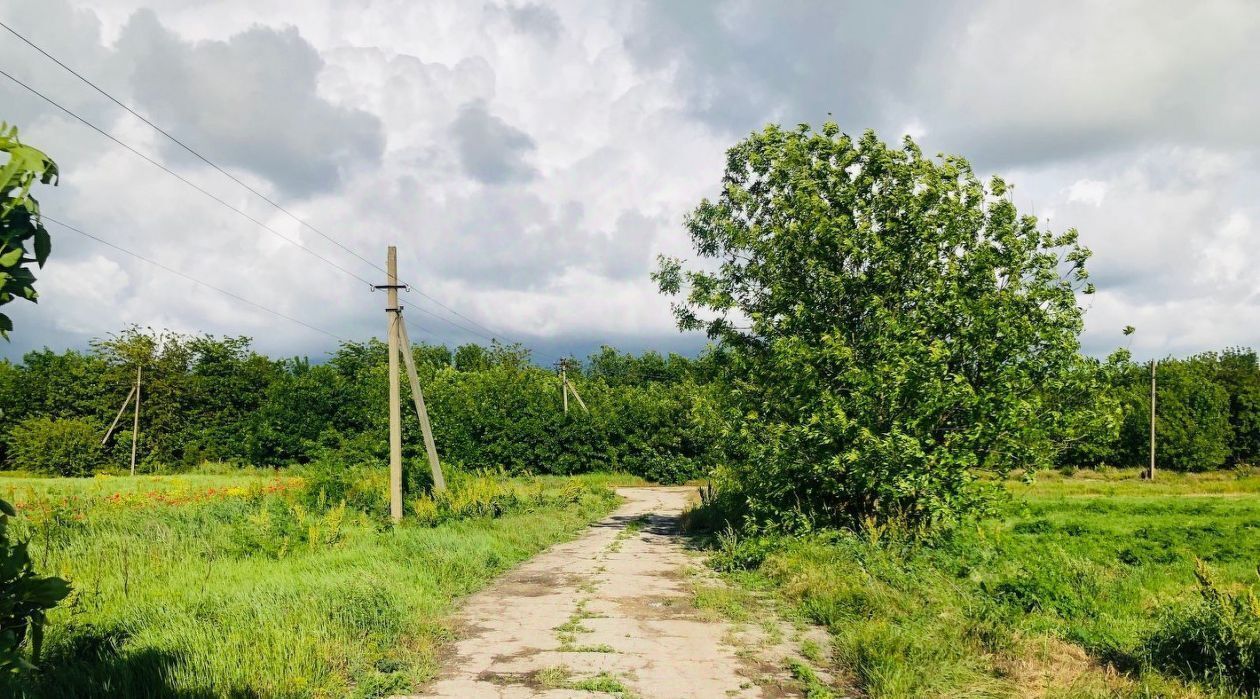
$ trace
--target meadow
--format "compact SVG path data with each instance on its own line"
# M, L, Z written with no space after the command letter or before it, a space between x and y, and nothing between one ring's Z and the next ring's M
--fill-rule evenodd
M17 535L28 538L37 568L70 580L75 590L50 616L39 672L3 689L6 695L39 697L178 696L371 697L406 691L434 676L437 650L449 633L442 623L454 599L480 587L497 574L551 544L572 536L614 507L616 498L607 484L637 480L614 476L512 478L457 476L448 495L410 500L411 522L395 528L376 512L330 501L321 475L283 475L261 470L231 474L77 478L0 477L0 495L18 504Z
M871 527L860 533L827 532L793 538L718 536L716 562L742 589L770 593L803 619L828 626L833 636L832 660L850 683L868 697L1046 696L1055 697L1257 696L1260 661L1260 607L1255 601L1260 550L1260 471L1243 469L1195 474L1161 473L1154 483L1140 481L1136 470L1081 471L1071 475L1049 472L1032 479L1008 481L1000 515L930 541L917 541L891 528Z

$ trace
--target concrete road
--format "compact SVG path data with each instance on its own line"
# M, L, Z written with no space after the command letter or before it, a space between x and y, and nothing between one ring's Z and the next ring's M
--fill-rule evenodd
M754 627L753 634L694 607L692 589L698 578L713 585L678 535L679 517L694 490L687 488L625 488L617 491L627 500L617 511L572 542L557 545L520 566L465 602L454 627L458 638L438 680L419 696L469 699L488 698L633 696L643 698L799 696L783 668L794 652L780 634L770 643Z

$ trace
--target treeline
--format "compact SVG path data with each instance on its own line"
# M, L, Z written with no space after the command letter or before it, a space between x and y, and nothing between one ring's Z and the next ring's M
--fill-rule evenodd
M1209 352L1183 359L1167 358L1155 362L1156 404L1156 467L1185 471L1200 471L1241 464L1260 464L1260 362L1254 349L1228 348L1221 352ZM1132 363L1123 351L1106 363L1089 363L1090 371L1095 372L1095 405L1079 407L1090 412L1095 429L1082 431L1067 440L1057 459L1061 466L1076 467L1147 464L1149 457L1150 438L1151 364Z
M133 328L83 350L29 352L20 363L0 362L0 448L7 468L75 476L127 466L130 456L131 408L104 446L101 440L134 382L137 363L143 369L140 468L144 472L185 470L207 461L281 467L324 458L352 466L386 461L387 353L381 341L343 344L324 364L302 359L273 359L253 351L249 339L144 332ZM455 348L422 344L413 348L443 461L452 467L557 474L619 469L659 482L675 482L702 475L719 462L745 458L738 419L732 419L730 386L734 373L713 350L696 359L648 352L636 357L607 347L582 362L570 362L569 376L590 409L589 415L573 402L565 415L557 374L531 363L530 353L518 346L468 344ZM1253 350L1229 349L1183 359L1167 358L1157 363L1157 458L1160 468L1197 471L1260 461L1260 364ZM1090 375L1067 385L1071 393L1054 400L1059 415L1050 438L1060 467L1130 466L1147 463L1149 441L1150 367L1119 354L1106 362L1083 360L1079 370ZM405 457L423 459L415 415L404 410Z
M325 458L350 467L387 460L387 350L382 342L345 343L325 362L270 358L253 351L249 338L220 338L148 332L133 328L81 350L29 352L19 364L0 362L0 425L7 468L74 476L127 466L130 456L131 408L104 447L100 440L134 383L137 363L143 372L139 450L141 472L178 471L209 461L281 467ZM707 471L719 436L714 357L695 359L649 352L637 357L606 348L570 368L569 376L589 408L589 415L574 403L564 413L559 376L532 363L527 350L509 345L447 347L421 344L413 348L442 460L448 467L538 474L620 470L663 482L678 482ZM405 458L419 460L424 457L415 414L404 409Z

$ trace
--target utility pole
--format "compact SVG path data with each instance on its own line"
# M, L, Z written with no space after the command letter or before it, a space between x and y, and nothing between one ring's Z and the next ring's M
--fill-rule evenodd
M568 414L569 400L569 395L571 392L573 397L584 411L589 414L589 410L573 385L567 378L567 369L569 362L568 357L557 360L556 364L561 380L563 405L565 414Z
M387 253L387 303L388 334L389 416L390 490L390 511L392 520L396 523L400 522L403 514L402 491L402 457L399 358L399 338L398 325L401 317L398 302L397 258L395 246L389 246Z
M137 446L139 433L139 422L141 397L142 364L137 363L137 375L135 389L135 400L133 426L131 453L130 472L133 477L136 472Z
M1147 478L1153 481L1155 477L1156 467L1156 361L1153 357L1150 363L1151 374L1150 375L1151 384L1150 405L1150 435L1149 458L1149 466L1147 474Z

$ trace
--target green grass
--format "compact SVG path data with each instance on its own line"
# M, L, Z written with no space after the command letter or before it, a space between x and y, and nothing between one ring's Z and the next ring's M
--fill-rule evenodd
M565 689L608 694L624 699L632 699L632 694L619 678L609 672L603 672L586 677L575 676L567 666L555 666L536 671L533 675L534 681L544 689Z
M76 588L69 599L52 613L39 675L0 693L39 696L321 697L378 696L409 691L434 675L437 648L448 636L442 622L458 597L476 589L507 568L555 542L573 536L616 505L605 478L514 479L495 492L546 494L547 498L516 498L517 508L425 526L409 524L396 528L346 507L305 507L296 481L267 475L193 476L98 479L0 478L0 492L21 502L18 530L31 537L33 558L41 570L68 578ZM468 505L469 497L457 489L453 496Z
M888 539L888 532L830 533L790 539L724 540L715 560L745 586L771 585L808 618L833 631L832 659L867 697L945 696L1231 696L1240 689L1217 681L1203 682L1152 653L1152 639L1169 612L1199 604L1201 592L1195 573L1195 559L1204 561L1221 587L1240 594L1255 586L1260 555L1260 472L1248 470L1189 475L1161 473L1154 484L1136 479L1136 471L1042 475L1033 484L1008 483L1011 498L1002 515L942 540L924 543Z
M152 493L203 493L211 489L247 488L260 487L276 482L297 483L300 479L263 469L239 469L233 474L187 474L154 476L100 475L78 478L56 478L13 471L0 471L0 498L18 505L34 499L101 497L117 494L130 495Z

